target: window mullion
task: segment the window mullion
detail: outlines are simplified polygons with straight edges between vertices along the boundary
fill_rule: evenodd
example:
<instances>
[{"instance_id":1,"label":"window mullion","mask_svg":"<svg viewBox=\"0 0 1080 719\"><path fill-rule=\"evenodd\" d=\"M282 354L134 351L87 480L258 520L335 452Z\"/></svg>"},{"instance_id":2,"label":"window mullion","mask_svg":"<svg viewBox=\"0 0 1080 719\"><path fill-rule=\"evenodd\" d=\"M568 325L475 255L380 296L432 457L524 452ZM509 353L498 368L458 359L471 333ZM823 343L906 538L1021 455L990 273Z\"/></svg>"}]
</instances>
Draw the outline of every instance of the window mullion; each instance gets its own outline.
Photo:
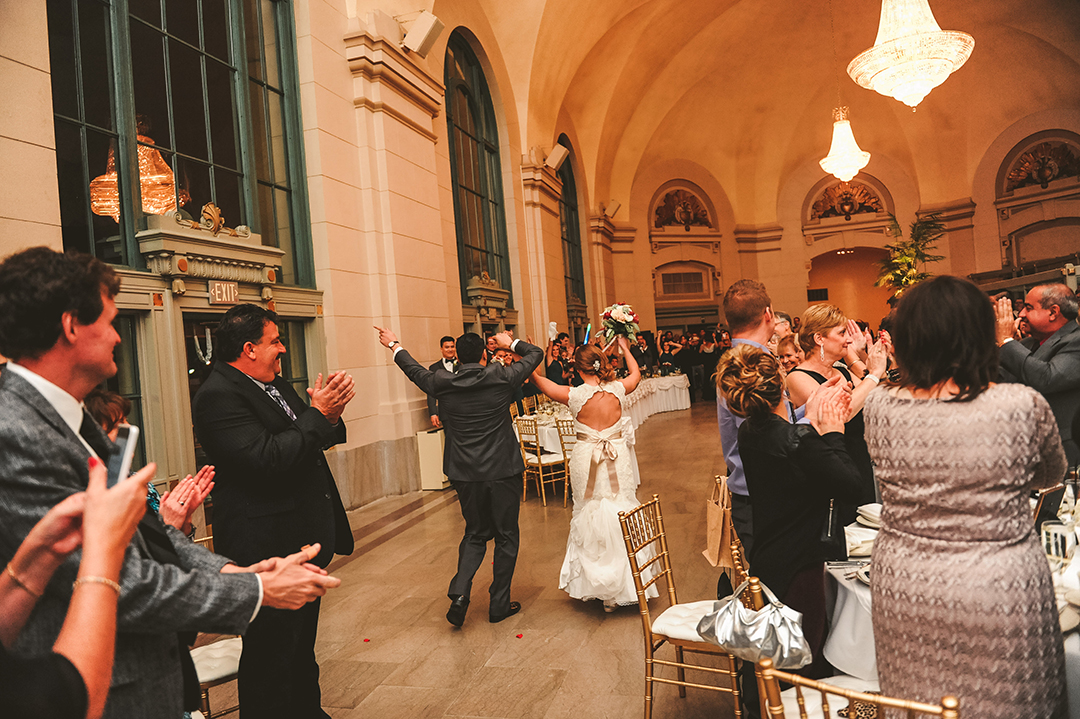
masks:
<instances>
[{"instance_id":1,"label":"window mullion","mask_svg":"<svg viewBox=\"0 0 1080 719\"><path fill-rule=\"evenodd\" d=\"M133 75L128 71L132 57L128 0L112 0L110 22L113 35L112 49L115 95L114 109L116 116L116 149L114 155L114 164L117 174L120 208L120 232L123 239L125 265L138 269L145 269L145 262L139 250L136 235L137 230L144 226L141 210L141 193L139 189L138 153L136 134L134 87Z\"/></svg>"},{"instance_id":2,"label":"window mullion","mask_svg":"<svg viewBox=\"0 0 1080 719\"><path fill-rule=\"evenodd\" d=\"M257 171L252 149L253 143L251 124L251 113L248 89L251 84L247 69L246 44L243 30L245 26L243 15L244 11L239 0L227 3L227 11L230 22L230 61L235 69L234 74L233 90L236 113L237 140L240 152L239 169L243 176L241 197L242 213L246 220L245 224L255 231L261 231L257 206Z\"/></svg>"}]
</instances>

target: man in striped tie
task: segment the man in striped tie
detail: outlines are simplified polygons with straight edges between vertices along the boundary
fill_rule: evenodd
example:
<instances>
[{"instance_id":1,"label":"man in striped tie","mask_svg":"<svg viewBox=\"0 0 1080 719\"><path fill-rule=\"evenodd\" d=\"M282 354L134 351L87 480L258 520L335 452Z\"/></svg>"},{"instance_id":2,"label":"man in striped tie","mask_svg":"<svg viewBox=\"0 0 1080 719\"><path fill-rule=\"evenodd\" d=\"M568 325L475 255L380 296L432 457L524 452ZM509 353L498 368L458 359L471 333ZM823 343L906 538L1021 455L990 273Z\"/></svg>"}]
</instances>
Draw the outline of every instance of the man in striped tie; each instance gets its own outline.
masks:
<instances>
[{"instance_id":1,"label":"man in striped tie","mask_svg":"<svg viewBox=\"0 0 1080 719\"><path fill-rule=\"evenodd\" d=\"M320 545L322 549L312 562L325 569L335 553L345 555L352 553L353 538L335 482L322 451L345 440L345 422L340 418L346 405L355 395L353 377L343 372L332 373L324 383L321 373L308 393L310 405L302 400L289 382L280 376L281 358L287 352L278 330L278 315L259 306L244 304L232 308L220 320L214 340L217 360L211 373L193 400L194 429L211 463L217 466L216 485L213 493L215 549L236 561L251 563L275 556L286 556L302 545ZM261 611L245 635L238 690L245 717L328 717L320 707L319 669L314 655L319 603L317 600L296 611ZM291 552L282 555L277 547L291 547Z\"/></svg>"}]
</instances>

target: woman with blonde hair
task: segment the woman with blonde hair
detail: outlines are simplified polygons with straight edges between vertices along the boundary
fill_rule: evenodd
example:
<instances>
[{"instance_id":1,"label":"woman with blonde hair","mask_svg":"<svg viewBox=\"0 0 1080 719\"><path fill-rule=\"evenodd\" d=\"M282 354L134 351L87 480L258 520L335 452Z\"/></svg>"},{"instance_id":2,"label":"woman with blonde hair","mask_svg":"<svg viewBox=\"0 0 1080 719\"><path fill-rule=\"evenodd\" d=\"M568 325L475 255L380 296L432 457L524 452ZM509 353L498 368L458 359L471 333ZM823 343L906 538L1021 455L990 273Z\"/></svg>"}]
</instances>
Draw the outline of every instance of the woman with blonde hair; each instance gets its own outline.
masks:
<instances>
[{"instance_id":1,"label":"woman with blonde hair","mask_svg":"<svg viewBox=\"0 0 1080 719\"><path fill-rule=\"evenodd\" d=\"M590 345L579 346L574 352L574 366L584 383L575 387L557 385L534 371L532 381L549 397L568 406L575 419L577 441L568 462L573 498L573 509L566 553L560 575L560 587L576 600L600 599L609 613L619 605L637 605L637 596L617 514L637 507L636 489L639 483L636 459L633 450L633 427L625 396L634 391L640 380L639 368L624 337L618 337L618 343L627 364L628 376L619 381L606 355L600 348ZM658 596L651 587L648 596Z\"/></svg>"},{"instance_id":2,"label":"woman with blonde hair","mask_svg":"<svg viewBox=\"0 0 1080 719\"><path fill-rule=\"evenodd\" d=\"M843 435L850 398L838 380L831 380L808 398L806 417L811 424L791 425L784 395L784 376L776 356L758 347L742 343L723 356L718 368L717 385L732 412L747 419L739 428L738 445L752 502L754 540L748 559L753 571L784 603L803 614L803 628L815 660L803 672L814 678L827 676L828 666L821 653L827 631L823 565L831 550L822 542L821 531L828 518L832 498L852 502L859 498L861 478L846 449Z\"/></svg>"},{"instance_id":3,"label":"woman with blonde hair","mask_svg":"<svg viewBox=\"0 0 1080 719\"><path fill-rule=\"evenodd\" d=\"M876 502L873 468L864 437L863 405L868 394L879 382L887 367L889 340L887 333L876 343L862 333L853 320L848 319L840 309L830 303L810 306L803 314L798 338L806 359L787 374L787 386L793 405L802 406L817 387L836 376L851 389L851 404L846 423L845 440L849 455L859 469L863 482L863 491L858 504ZM844 507L840 517L843 524L855 520L854 506Z\"/></svg>"}]
</instances>

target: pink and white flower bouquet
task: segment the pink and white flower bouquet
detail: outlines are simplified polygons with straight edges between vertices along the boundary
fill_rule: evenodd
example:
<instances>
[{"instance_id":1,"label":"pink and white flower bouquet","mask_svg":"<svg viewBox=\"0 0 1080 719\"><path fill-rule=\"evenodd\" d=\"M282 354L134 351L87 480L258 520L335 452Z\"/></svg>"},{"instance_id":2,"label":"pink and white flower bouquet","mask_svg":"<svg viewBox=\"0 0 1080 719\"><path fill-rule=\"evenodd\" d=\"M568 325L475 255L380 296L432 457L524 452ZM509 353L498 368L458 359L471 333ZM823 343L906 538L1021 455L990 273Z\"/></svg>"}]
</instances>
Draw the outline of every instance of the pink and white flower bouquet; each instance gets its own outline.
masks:
<instances>
[{"instance_id":1,"label":"pink and white flower bouquet","mask_svg":"<svg viewBox=\"0 0 1080 719\"><path fill-rule=\"evenodd\" d=\"M625 336L631 344L636 343L636 335L640 330L638 323L638 317L630 305L617 303L605 309L601 316L603 331L609 345L618 336Z\"/></svg>"}]
</instances>

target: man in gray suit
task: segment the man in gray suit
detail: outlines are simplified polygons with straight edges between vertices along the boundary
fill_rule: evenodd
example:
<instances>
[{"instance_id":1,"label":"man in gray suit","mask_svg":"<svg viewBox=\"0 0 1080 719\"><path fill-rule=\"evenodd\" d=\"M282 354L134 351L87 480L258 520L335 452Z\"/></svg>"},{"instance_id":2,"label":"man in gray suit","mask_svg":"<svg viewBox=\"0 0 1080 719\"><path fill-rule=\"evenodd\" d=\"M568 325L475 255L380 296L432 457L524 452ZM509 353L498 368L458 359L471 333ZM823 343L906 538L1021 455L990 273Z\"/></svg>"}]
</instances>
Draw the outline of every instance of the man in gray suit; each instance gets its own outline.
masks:
<instances>
[{"instance_id":1,"label":"man in gray suit","mask_svg":"<svg viewBox=\"0 0 1080 719\"><path fill-rule=\"evenodd\" d=\"M520 603L510 601L510 587L519 545L518 512L521 499L523 461L508 409L516 392L544 358L543 350L503 332L494 336L497 347L519 353L523 360L505 366L497 362L480 365L485 346L478 334L467 333L458 338L456 345L460 364L456 373L426 369L413 359L390 330L378 327L380 343L394 351L394 360L410 380L439 402L440 417L446 432L443 471L455 488L466 527L459 549L458 568L447 593L452 602L446 619L457 627L463 624L468 607L473 577L484 558L488 540L495 539L493 578L490 590L489 621L498 623L520 611Z\"/></svg>"},{"instance_id":2,"label":"man in gray suit","mask_svg":"<svg viewBox=\"0 0 1080 719\"><path fill-rule=\"evenodd\" d=\"M0 370L0 563L9 561L25 535L48 510L68 496L87 489L89 457L107 459L115 447L80 404L88 392L117 371L112 354L120 339L113 326L120 278L109 266L88 255L62 254L40 246L15 254L0 262L0 353L12 360ZM104 717L177 717L198 701L198 689L185 640L195 631L243 633L261 606L297 609L340 582L306 566L311 550L242 569L194 544L152 512L146 513L127 551L121 571L115 661ZM81 555L77 550L58 568L13 649L18 654L32 655L46 652L57 638L69 602Z\"/></svg>"},{"instance_id":3,"label":"man in gray suit","mask_svg":"<svg viewBox=\"0 0 1080 719\"><path fill-rule=\"evenodd\" d=\"M1030 337L1020 340L1015 337L1017 321L1013 319L1011 301L1007 298L999 299L996 306L997 322L997 339L1000 349L1001 381L1022 383L1040 392L1050 404L1058 424L1063 444L1070 466L1080 464L1080 451L1071 435L1071 425L1080 407L1080 327L1077 323L1078 309L1077 296L1064 284L1043 284L1035 287L1028 292L1018 317L1030 327Z\"/></svg>"}]
</instances>

